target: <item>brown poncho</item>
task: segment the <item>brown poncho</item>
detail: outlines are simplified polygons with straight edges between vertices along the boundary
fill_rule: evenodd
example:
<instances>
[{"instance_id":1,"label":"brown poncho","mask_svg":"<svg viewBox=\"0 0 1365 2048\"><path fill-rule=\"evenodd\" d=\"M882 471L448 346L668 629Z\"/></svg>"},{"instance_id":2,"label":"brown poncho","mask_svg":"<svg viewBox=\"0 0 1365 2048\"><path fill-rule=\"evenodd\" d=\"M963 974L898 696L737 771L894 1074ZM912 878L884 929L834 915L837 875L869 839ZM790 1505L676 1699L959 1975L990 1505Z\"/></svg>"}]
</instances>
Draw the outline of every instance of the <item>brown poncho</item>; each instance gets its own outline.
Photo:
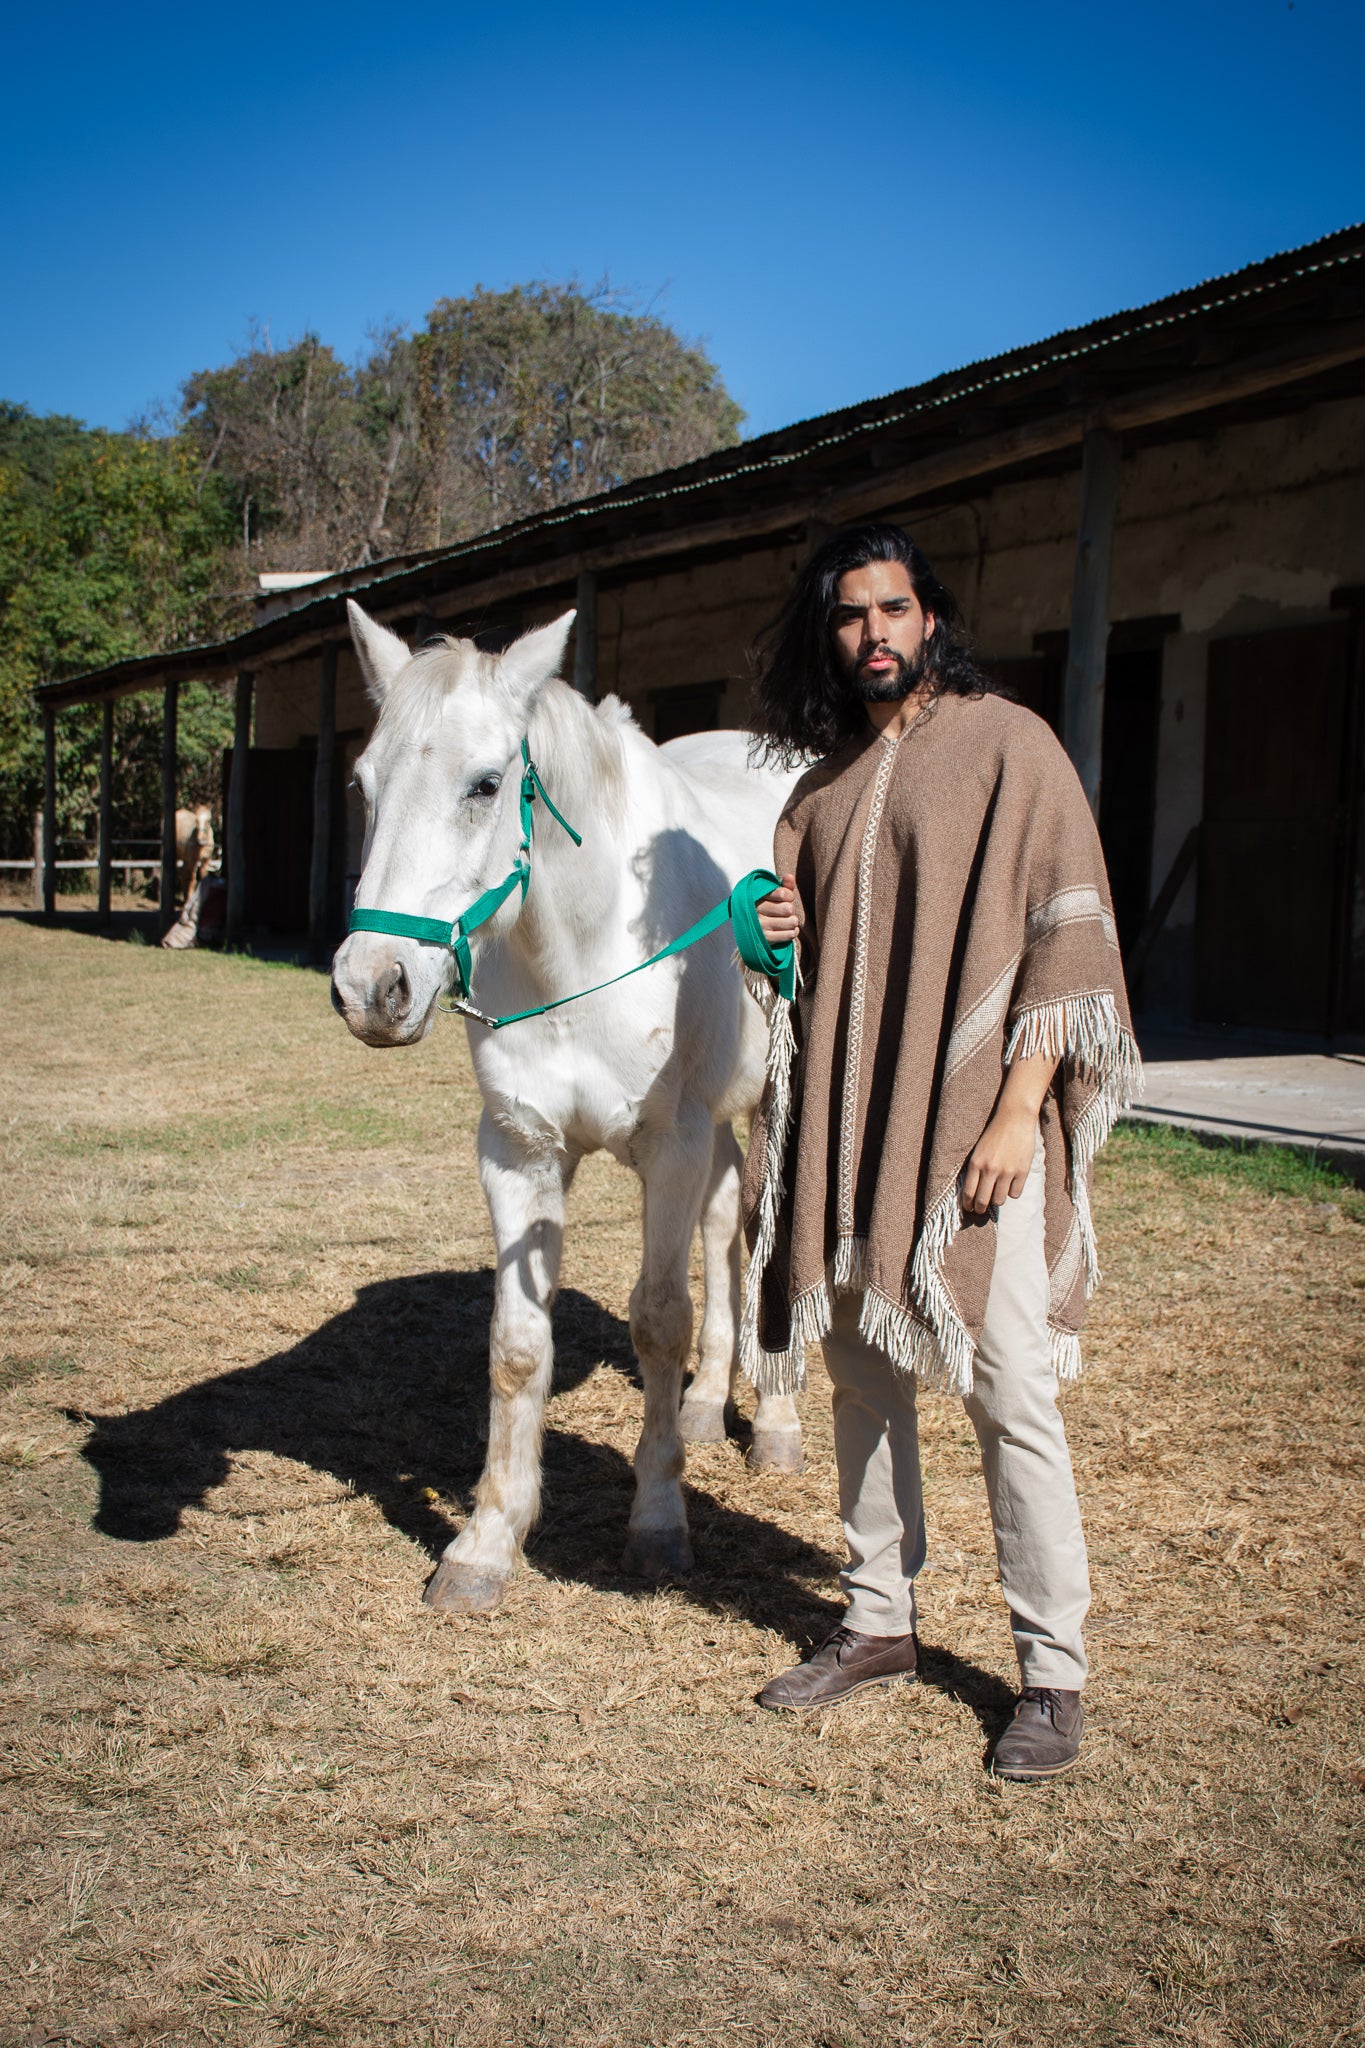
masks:
<instances>
[{"instance_id":1,"label":"brown poncho","mask_svg":"<svg viewBox=\"0 0 1365 2048\"><path fill-rule=\"evenodd\" d=\"M768 1089L752 1130L743 1206L751 1254L740 1347L745 1373L763 1391L791 1391L804 1383L804 1348L829 1330L835 1293L862 1293L862 1334L926 1384L967 1393L996 1250L995 1220L962 1215L960 1176L995 1107L1005 1063L1046 1050L1062 1062L1041 1115L1046 1171L1045 1233L1053 1358L1061 1378L1076 1376L1085 1300L1099 1279L1087 1192L1092 1158L1141 1083L1104 866L1093 819L1068 758L1042 720L1000 698L941 698L896 741L867 728L799 781L776 829L774 867L795 874L806 917L795 1014L764 981L754 986L771 1019Z\"/></svg>"}]
</instances>

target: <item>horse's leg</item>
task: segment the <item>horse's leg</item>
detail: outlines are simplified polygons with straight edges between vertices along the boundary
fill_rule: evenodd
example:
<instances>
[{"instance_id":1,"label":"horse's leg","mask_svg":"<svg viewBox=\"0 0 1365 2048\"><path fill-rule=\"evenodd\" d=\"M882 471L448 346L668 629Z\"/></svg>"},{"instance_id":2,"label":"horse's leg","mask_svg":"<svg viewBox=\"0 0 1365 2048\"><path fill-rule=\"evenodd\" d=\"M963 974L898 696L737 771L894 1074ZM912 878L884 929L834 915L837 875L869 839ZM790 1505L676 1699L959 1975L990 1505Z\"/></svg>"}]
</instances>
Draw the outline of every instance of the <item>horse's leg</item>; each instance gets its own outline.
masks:
<instances>
[{"instance_id":1,"label":"horse's leg","mask_svg":"<svg viewBox=\"0 0 1365 2048\"><path fill-rule=\"evenodd\" d=\"M697 1368L681 1404L680 1427L684 1443L722 1443L734 1414L733 1385L740 1297L739 1180L742 1156L730 1124L716 1126L711 1164L702 1203L701 1220L705 1299L699 1340Z\"/></svg>"},{"instance_id":2,"label":"horse's leg","mask_svg":"<svg viewBox=\"0 0 1365 2048\"><path fill-rule=\"evenodd\" d=\"M740 1182L742 1154L729 1124L717 1126L712 1166L702 1207L702 1230L705 1300L699 1347L699 1366L682 1404L681 1431L685 1442L719 1442L725 1439L727 1421L733 1418L740 1379L737 1340L740 1291ZM799 1473L804 1467L801 1427L794 1399L788 1395L759 1394L748 1461L753 1469Z\"/></svg>"},{"instance_id":3,"label":"horse's leg","mask_svg":"<svg viewBox=\"0 0 1365 2048\"><path fill-rule=\"evenodd\" d=\"M793 1395L760 1392L757 1397L748 1462L751 1469L797 1474L804 1470L804 1452L800 1419ZM732 1383L737 1385L741 1377L736 1344Z\"/></svg>"},{"instance_id":4,"label":"horse's leg","mask_svg":"<svg viewBox=\"0 0 1365 2048\"><path fill-rule=\"evenodd\" d=\"M644 1185L643 1264L630 1301L630 1327L644 1385L644 1420L634 1460L636 1485L623 1564L626 1570L648 1578L660 1578L690 1570L693 1559L681 1486L684 1452L679 1430L680 1383L692 1336L692 1306L688 1286L688 1257L713 1149L711 1117L698 1105L683 1105L673 1129L650 1138L637 1149L636 1164Z\"/></svg>"},{"instance_id":5,"label":"horse's leg","mask_svg":"<svg viewBox=\"0 0 1365 2048\"><path fill-rule=\"evenodd\" d=\"M488 1451L472 1517L444 1555L424 1595L426 1603L448 1612L489 1612L497 1607L519 1562L524 1538L535 1520L540 1504L542 1426L554 1359L550 1315L558 1280L562 1241L565 1190L573 1165L551 1149L528 1151L515 1144L484 1111L479 1134L480 1175L490 1210L497 1252L494 1307L490 1335L490 1410Z\"/></svg>"}]
</instances>

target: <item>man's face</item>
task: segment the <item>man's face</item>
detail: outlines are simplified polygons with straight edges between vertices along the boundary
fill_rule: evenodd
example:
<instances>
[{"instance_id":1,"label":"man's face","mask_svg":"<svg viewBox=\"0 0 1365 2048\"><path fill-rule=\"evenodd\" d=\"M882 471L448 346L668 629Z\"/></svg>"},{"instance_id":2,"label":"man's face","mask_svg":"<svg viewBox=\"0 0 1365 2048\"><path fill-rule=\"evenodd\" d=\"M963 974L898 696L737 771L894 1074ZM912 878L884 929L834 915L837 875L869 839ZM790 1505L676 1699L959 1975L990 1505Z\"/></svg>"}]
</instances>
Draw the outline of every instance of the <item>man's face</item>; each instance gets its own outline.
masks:
<instances>
[{"instance_id":1,"label":"man's face","mask_svg":"<svg viewBox=\"0 0 1365 2048\"><path fill-rule=\"evenodd\" d=\"M925 676L929 643L935 628L934 616L923 611L904 564L877 562L846 572L839 580L832 621L836 661L860 696L867 701L896 702L909 696Z\"/></svg>"}]
</instances>

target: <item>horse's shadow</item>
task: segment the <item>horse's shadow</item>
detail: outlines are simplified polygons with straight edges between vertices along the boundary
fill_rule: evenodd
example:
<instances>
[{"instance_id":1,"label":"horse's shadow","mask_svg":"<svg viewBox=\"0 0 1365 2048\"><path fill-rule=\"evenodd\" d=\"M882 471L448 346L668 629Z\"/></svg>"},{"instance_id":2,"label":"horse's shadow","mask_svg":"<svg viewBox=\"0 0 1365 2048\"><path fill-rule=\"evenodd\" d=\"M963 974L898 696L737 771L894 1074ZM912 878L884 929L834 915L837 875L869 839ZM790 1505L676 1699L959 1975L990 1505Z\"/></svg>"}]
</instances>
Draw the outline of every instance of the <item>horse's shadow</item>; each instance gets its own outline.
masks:
<instances>
[{"instance_id":1,"label":"horse's shadow","mask_svg":"<svg viewBox=\"0 0 1365 2048\"><path fill-rule=\"evenodd\" d=\"M183 1515L229 1478L234 1455L263 1450L323 1472L373 1499L389 1522L434 1559L458 1531L440 1502L457 1500L467 1512L486 1446L488 1409L487 1347L494 1274L482 1271L428 1273L364 1285L352 1305L289 1348L252 1365L210 1378L145 1409L96 1418L82 1454L101 1479L95 1526L111 1537L141 1543L175 1536ZM806 1578L832 1581L838 1562L821 1547L730 1506L694 1484L686 1489L698 1569L682 1585L690 1599L804 1641L834 1623L836 1604L811 1594ZM619 1451L557 1426L551 1406L544 1448L545 1505L527 1548L546 1575L643 1595L647 1589L618 1569L633 1489L632 1468ZM566 1288L555 1303L556 1390L576 1387L602 1362L629 1377L635 1370L627 1325L576 1290Z\"/></svg>"}]
</instances>

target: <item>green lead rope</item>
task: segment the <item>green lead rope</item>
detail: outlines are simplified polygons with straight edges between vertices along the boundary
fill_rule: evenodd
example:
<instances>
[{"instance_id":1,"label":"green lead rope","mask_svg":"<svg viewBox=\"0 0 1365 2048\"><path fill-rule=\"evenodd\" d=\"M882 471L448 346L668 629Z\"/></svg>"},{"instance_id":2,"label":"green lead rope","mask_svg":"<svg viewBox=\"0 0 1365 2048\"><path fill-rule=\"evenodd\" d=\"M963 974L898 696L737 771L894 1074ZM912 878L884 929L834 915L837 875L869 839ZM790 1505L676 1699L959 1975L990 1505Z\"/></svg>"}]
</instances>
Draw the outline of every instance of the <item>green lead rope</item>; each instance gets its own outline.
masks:
<instances>
[{"instance_id":1,"label":"green lead rope","mask_svg":"<svg viewBox=\"0 0 1365 2048\"><path fill-rule=\"evenodd\" d=\"M537 1017L607 988L681 953L729 923L733 923L737 948L746 966L776 981L780 993L789 1001L795 999L795 949L790 943L774 949L767 940L757 918L756 903L780 885L778 877L769 870L757 869L743 877L729 896L655 954L601 983L537 1006L501 1017L489 1017L464 1001L450 1006L495 1030Z\"/></svg>"},{"instance_id":2,"label":"green lead rope","mask_svg":"<svg viewBox=\"0 0 1365 2048\"><path fill-rule=\"evenodd\" d=\"M538 796L565 832L581 847L582 838L555 807L522 740L523 773L519 798L522 839L515 865L503 881L481 894L460 918L450 921L371 909L353 909L348 929L404 937L452 952L460 997L451 1007L495 1029L539 1016L609 987L682 952L730 922L741 959L753 971L774 981L785 1000L794 1000L796 984L795 949L790 943L774 948L765 937L757 915L757 903L780 885L778 876L765 868L746 873L727 897L675 939L647 959L595 986L504 1017L490 1018L470 1004L472 969L468 938L496 912L517 887L524 898L529 884L534 799Z\"/></svg>"},{"instance_id":3,"label":"green lead rope","mask_svg":"<svg viewBox=\"0 0 1365 2048\"><path fill-rule=\"evenodd\" d=\"M739 955L750 970L774 981L781 996L790 1003L795 1000L797 981L795 945L789 941L774 947L765 936L757 915L757 903L781 885L778 876L770 870L760 868L749 872L737 883L727 902Z\"/></svg>"}]
</instances>

